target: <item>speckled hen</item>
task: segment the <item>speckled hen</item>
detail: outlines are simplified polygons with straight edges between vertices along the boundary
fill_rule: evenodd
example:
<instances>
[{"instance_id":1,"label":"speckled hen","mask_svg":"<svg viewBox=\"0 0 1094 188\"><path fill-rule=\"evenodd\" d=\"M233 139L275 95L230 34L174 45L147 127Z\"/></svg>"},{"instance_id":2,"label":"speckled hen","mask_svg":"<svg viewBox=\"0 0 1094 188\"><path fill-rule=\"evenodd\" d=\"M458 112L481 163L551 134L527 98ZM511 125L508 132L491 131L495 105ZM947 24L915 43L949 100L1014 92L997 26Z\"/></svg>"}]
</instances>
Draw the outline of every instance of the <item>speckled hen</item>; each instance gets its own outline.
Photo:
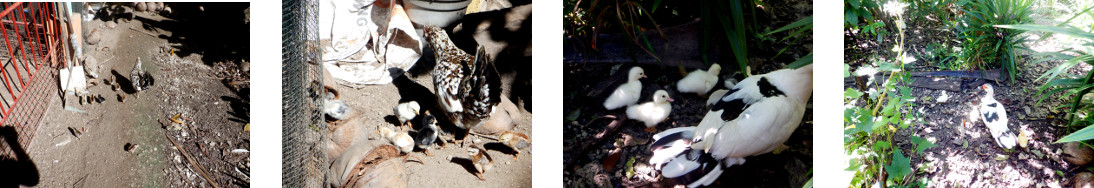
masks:
<instances>
[{"instance_id":1,"label":"speckled hen","mask_svg":"<svg viewBox=\"0 0 1094 188\"><path fill-rule=\"evenodd\" d=\"M471 129L483 123L493 111L495 106L500 102L501 83L497 72L482 46L478 47L475 54L469 54L458 48L450 39L448 35L443 29L433 26L426 26L425 35L433 48L437 61L432 74L436 98L443 113L455 126L465 130L464 142L470 133Z\"/></svg>"}]
</instances>

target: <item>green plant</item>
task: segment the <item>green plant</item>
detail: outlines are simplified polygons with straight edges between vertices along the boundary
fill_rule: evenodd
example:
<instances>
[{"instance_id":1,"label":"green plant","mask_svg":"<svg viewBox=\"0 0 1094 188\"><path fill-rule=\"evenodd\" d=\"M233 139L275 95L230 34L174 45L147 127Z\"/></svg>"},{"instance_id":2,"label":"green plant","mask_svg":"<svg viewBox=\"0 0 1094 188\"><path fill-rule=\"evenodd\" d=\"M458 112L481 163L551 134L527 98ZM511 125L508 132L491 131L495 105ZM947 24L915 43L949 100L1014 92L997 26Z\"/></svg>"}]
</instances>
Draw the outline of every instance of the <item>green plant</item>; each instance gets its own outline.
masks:
<instances>
[{"instance_id":1,"label":"green plant","mask_svg":"<svg viewBox=\"0 0 1094 188\"><path fill-rule=\"evenodd\" d=\"M851 184L856 187L867 187L871 185L903 185L910 183L905 177L914 170L911 166L909 157L913 154L905 155L899 148L892 144L894 135L899 129L909 128L912 124L911 117L903 112L908 110L915 106L910 88L896 84L909 81L909 75L895 72L903 72L901 66L895 63L880 63L879 71L894 71L888 80L877 80L871 81L877 89L877 94L867 95L853 88L848 88L845 92L845 104L856 104L845 109L844 118L845 125L844 140L847 154L853 157L847 170L856 172ZM931 147L926 144L918 143L923 149Z\"/></svg>"},{"instance_id":2,"label":"green plant","mask_svg":"<svg viewBox=\"0 0 1094 188\"><path fill-rule=\"evenodd\" d=\"M787 25L772 31L762 34L768 36L776 33L791 30L790 34L779 41L784 41L791 40L790 44L795 44L799 41L805 36L807 32L812 33L813 17L809 16ZM796 68L804 65L802 61L807 60L808 62L812 62L812 53L809 54L795 62L791 64L790 68ZM775 58L782 54L782 53L791 46L788 45L779 50L777 54L770 58ZM795 67L795 63L801 64Z\"/></svg>"},{"instance_id":3,"label":"green plant","mask_svg":"<svg viewBox=\"0 0 1094 188\"><path fill-rule=\"evenodd\" d=\"M727 40L731 51L739 69L737 69L748 76L747 59L747 40L746 36L752 36L745 33L751 31L745 23L744 14L745 7L753 7L753 1L732 1L710 0L703 0L701 3L701 42L702 59L706 62L710 62L708 54L712 40L711 33L716 29L721 29ZM716 28L714 23L717 23Z\"/></svg>"},{"instance_id":4,"label":"green plant","mask_svg":"<svg viewBox=\"0 0 1094 188\"><path fill-rule=\"evenodd\" d=\"M1037 53L1036 55L1042 58L1034 62L1043 62L1053 60L1066 60L1066 61L1041 75L1038 79L1047 81L1039 89L1038 93L1040 97L1038 103L1049 96L1062 92L1064 98L1070 98L1069 102L1059 107L1068 107L1068 124L1074 126L1085 126L1080 130L1072 133L1060 139L1058 143L1090 140L1094 138L1094 126L1088 126L1094 124L1094 118L1088 114L1094 107L1094 100L1083 97L1094 91L1094 70L1090 70L1084 75L1071 75L1066 72L1080 63L1085 63L1089 65L1094 65L1094 51L1089 48L1068 49L1058 52L1049 52ZM1094 46L1094 33L1072 26L1032 25L1000 25L995 27L1019 30L1066 34L1072 36L1081 41L1086 46ZM1085 118L1076 119L1077 115L1085 115ZM1090 10L1089 7L1085 12Z\"/></svg>"},{"instance_id":5,"label":"green plant","mask_svg":"<svg viewBox=\"0 0 1094 188\"><path fill-rule=\"evenodd\" d=\"M879 12L879 5L876 1L872 0L845 0L845 8L844 6L845 14L845 27L857 30L860 29L860 23L863 23L865 25L871 25L875 22L873 15Z\"/></svg>"},{"instance_id":6,"label":"green plant","mask_svg":"<svg viewBox=\"0 0 1094 188\"><path fill-rule=\"evenodd\" d=\"M581 45L597 50L597 38L600 31L605 28L617 29L626 35L633 45L658 61L662 60L657 56L648 37L644 33L651 30L656 32L662 39L666 38L660 27L653 18L652 12L645 8L642 0L593 0L589 1L577 0L569 0L564 3L564 14L566 36L573 38L584 38L586 44ZM662 0L654 0L647 6L657 7ZM608 24L613 22L615 25Z\"/></svg>"},{"instance_id":7,"label":"green plant","mask_svg":"<svg viewBox=\"0 0 1094 188\"><path fill-rule=\"evenodd\" d=\"M959 37L962 41L963 48L961 57L967 68L974 69L1001 68L1005 70L1012 81L1018 73L1015 50L1018 48L1025 49L1021 46L1027 37L1019 36L1025 31L1019 30L1007 30L995 27L995 25L1013 25L1030 23L1032 0L975 0L958 8L964 13L960 18L960 24L953 24L959 32Z\"/></svg>"},{"instance_id":8,"label":"green plant","mask_svg":"<svg viewBox=\"0 0 1094 188\"><path fill-rule=\"evenodd\" d=\"M901 149L894 145L894 134L899 130L911 127L914 116L909 112L914 112L915 100L911 93L911 89L898 83L911 82L910 77L904 69L904 52L901 50L894 54L894 60L886 62L874 62L879 66L875 69L880 72L890 72L884 80L874 80L878 77L870 75L868 83L873 88L870 93L863 93L853 87L845 90L844 98L846 106L844 114L844 145L848 155L852 157L846 170L855 172L851 182L852 187L871 187L908 186L914 183L924 187L925 181L912 181L907 177L915 171L910 162L913 155L922 155L922 151L935 146L930 141L917 137L910 138L916 146L915 152L905 155ZM898 40L896 48L904 49L904 31L902 27L898 27ZM895 10L896 23L902 24L901 10ZM844 69L844 77L850 77L850 66L845 64Z\"/></svg>"},{"instance_id":9,"label":"green plant","mask_svg":"<svg viewBox=\"0 0 1094 188\"><path fill-rule=\"evenodd\" d=\"M917 22L930 17L939 21L946 21L951 19L955 15L953 11L953 5L962 5L969 0L910 0L911 7L913 7L909 17L915 18Z\"/></svg>"}]
</instances>

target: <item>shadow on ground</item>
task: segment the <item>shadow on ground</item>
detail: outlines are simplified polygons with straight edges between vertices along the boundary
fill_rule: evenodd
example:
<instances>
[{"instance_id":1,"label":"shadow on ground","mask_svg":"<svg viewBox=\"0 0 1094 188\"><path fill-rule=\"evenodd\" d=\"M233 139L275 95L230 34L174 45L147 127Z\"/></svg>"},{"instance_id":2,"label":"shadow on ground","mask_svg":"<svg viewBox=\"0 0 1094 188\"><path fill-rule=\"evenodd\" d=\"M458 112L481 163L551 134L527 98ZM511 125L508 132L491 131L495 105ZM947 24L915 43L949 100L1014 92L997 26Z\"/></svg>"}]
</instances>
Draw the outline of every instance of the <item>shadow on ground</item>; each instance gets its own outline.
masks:
<instances>
[{"instance_id":1,"label":"shadow on ground","mask_svg":"<svg viewBox=\"0 0 1094 188\"><path fill-rule=\"evenodd\" d=\"M3 139L7 147L14 156L5 156L0 159L0 184L0 188L27 186L34 186L38 184L40 180L39 173L36 165L30 158L27 153L18 142L19 134L14 127L10 126L0 127L0 139ZM7 153L10 151L3 151L2 152Z\"/></svg>"}]
</instances>

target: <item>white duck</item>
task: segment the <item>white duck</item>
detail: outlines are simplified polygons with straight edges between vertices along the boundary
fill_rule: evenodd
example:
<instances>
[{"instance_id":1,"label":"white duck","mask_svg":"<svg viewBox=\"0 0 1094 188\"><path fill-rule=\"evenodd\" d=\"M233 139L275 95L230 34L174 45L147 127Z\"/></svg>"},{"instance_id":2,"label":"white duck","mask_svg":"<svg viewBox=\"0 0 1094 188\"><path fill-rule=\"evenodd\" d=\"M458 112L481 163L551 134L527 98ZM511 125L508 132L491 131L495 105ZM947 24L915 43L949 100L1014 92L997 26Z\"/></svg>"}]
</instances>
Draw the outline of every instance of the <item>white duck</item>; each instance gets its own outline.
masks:
<instances>
[{"instance_id":1,"label":"white duck","mask_svg":"<svg viewBox=\"0 0 1094 188\"><path fill-rule=\"evenodd\" d=\"M641 94L642 84L639 79L647 77L645 76L644 71L641 67L635 66L630 69L628 73L628 78L627 82L617 87L605 101L602 105L608 110L613 110L621 107L633 105L637 103Z\"/></svg>"},{"instance_id":2,"label":"white duck","mask_svg":"<svg viewBox=\"0 0 1094 188\"><path fill-rule=\"evenodd\" d=\"M993 98L993 88L990 84L985 84L980 87L987 93L980 101L980 112L981 118L993 137L1000 146L1006 149L1011 149L1015 146L1017 138L1015 134L1008 126L1008 120L1004 106Z\"/></svg>"},{"instance_id":3,"label":"white duck","mask_svg":"<svg viewBox=\"0 0 1094 188\"><path fill-rule=\"evenodd\" d=\"M721 66L716 63L711 65L709 69L705 71L703 70L695 70L677 82L677 91L683 93L694 93L702 95L706 94L718 84L719 77L718 76L721 70Z\"/></svg>"},{"instance_id":4,"label":"white duck","mask_svg":"<svg viewBox=\"0 0 1094 188\"><path fill-rule=\"evenodd\" d=\"M419 104L415 101L408 101L410 102L401 103L395 106L393 110L396 116L400 123L400 127L404 127L405 128L408 122L416 117L420 112L420 108Z\"/></svg>"},{"instance_id":5,"label":"white duck","mask_svg":"<svg viewBox=\"0 0 1094 188\"><path fill-rule=\"evenodd\" d=\"M671 112L672 108L670 103L674 100L668 96L668 92L664 90L657 90L652 97L652 101L628 107L626 111L628 118L638 120L644 122L648 132L656 132L656 125L666 120Z\"/></svg>"},{"instance_id":6,"label":"white duck","mask_svg":"<svg viewBox=\"0 0 1094 188\"><path fill-rule=\"evenodd\" d=\"M649 147L654 153L649 162L662 171L662 175L667 178L677 178L693 187L709 185L721 175L722 169L745 162L745 157L758 155L773 151L778 146L785 142L801 122L809 98L812 92L812 64L798 69L784 69L761 75L755 75L744 79L716 102L697 127L681 127L667 130L654 135L655 142Z\"/></svg>"}]
</instances>

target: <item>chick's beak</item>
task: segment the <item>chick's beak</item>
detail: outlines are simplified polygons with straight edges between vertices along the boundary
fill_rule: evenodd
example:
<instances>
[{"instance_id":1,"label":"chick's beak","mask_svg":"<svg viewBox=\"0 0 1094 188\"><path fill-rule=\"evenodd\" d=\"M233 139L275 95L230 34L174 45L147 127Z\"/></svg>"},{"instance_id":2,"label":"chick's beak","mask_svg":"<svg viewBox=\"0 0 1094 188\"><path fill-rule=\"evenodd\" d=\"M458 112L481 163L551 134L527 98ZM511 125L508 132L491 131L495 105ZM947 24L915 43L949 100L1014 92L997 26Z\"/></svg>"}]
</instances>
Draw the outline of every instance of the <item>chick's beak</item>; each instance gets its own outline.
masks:
<instances>
[{"instance_id":1,"label":"chick's beak","mask_svg":"<svg viewBox=\"0 0 1094 188\"><path fill-rule=\"evenodd\" d=\"M666 101L670 102L674 102L674 99L670 98L667 98Z\"/></svg>"}]
</instances>

